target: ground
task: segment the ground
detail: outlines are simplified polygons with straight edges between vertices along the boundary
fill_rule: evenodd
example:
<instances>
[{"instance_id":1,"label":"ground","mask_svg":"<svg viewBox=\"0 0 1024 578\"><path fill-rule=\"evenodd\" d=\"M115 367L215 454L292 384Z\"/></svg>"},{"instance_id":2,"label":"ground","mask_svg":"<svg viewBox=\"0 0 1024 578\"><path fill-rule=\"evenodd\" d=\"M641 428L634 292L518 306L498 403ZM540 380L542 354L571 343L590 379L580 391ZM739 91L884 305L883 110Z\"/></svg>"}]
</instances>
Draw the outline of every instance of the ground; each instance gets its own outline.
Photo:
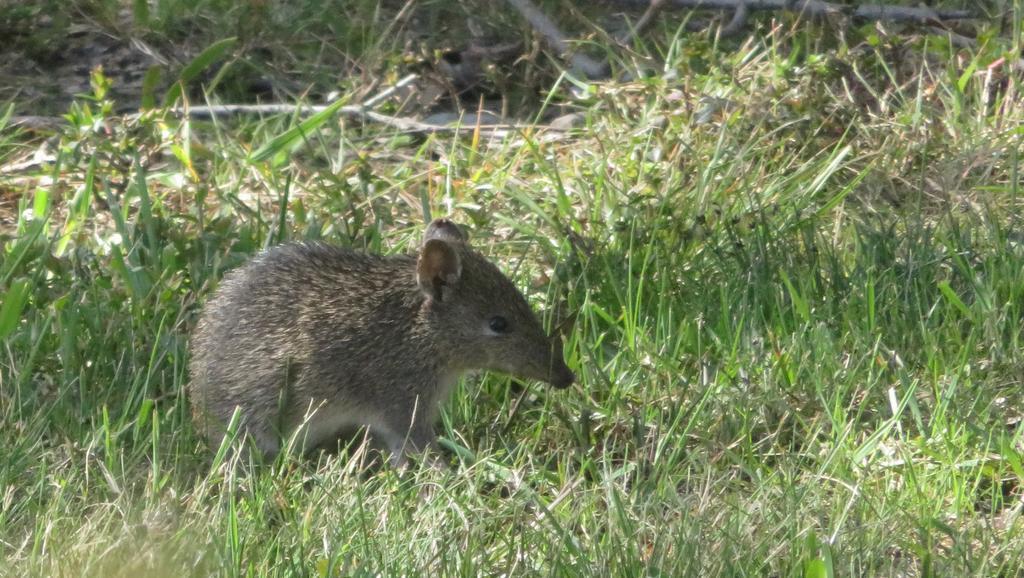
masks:
<instances>
[{"instance_id":1,"label":"ground","mask_svg":"<svg viewBox=\"0 0 1024 578\"><path fill-rule=\"evenodd\" d=\"M12 105L0 128L0 424L0 574L15 576L253 575L1010 576L1024 574L1024 353L1024 237L1019 196L1024 115L1020 91L1023 5L989 1L977 22L956 25L957 38L941 28L843 21L809 22L784 13L755 15L744 34L721 40L715 18L694 32L686 23L709 15L669 11L630 45L610 47L607 34L639 16L602 2L581 10L566 1L541 3L595 57L610 58L616 80L591 82L568 73L503 3L105 1L2 5L0 96ZM198 437L185 399L189 337L202 304L225 272L268 245L312 238L383 254L410 251L428 219L444 214L464 223L476 246L510 274L561 337L578 383L565 392L488 373L459 384L438 425L449 469L363 469L359 449L248 465ZM333 93L354 104L386 93L375 110L392 119L463 118L463 127L432 132L352 116L271 114L189 119L165 107L207 103L330 102ZM466 79L450 71L485 45L510 48ZM474 127L480 105L515 128ZM415 79L402 90L387 90L412 73Z\"/></svg>"}]
</instances>

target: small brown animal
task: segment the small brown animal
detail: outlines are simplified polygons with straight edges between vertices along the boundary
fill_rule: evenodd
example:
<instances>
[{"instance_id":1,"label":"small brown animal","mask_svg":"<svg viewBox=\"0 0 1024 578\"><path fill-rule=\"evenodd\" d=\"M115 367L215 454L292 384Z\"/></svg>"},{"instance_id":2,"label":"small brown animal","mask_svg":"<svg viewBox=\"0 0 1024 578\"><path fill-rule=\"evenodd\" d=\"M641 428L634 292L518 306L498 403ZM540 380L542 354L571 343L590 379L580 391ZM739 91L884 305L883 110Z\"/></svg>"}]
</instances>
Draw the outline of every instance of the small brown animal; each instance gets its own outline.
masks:
<instances>
[{"instance_id":1,"label":"small brown animal","mask_svg":"<svg viewBox=\"0 0 1024 578\"><path fill-rule=\"evenodd\" d=\"M285 244L262 254L243 267L228 274L203 311L192 342L190 398L196 423L213 445L219 444L237 407L242 427L266 458L279 453L282 440L296 433L302 448L309 449L336 440L341 432L364 426L391 451L391 463L402 466L409 455L430 449L435 440L433 427L439 408L462 373L477 369L497 370L525 378L546 381L558 388L568 388L576 378L564 362L560 341L547 336L522 294L493 264L471 248L457 226L447 219L438 219L429 224L418 256L379 257L321 244Z\"/></svg>"}]
</instances>

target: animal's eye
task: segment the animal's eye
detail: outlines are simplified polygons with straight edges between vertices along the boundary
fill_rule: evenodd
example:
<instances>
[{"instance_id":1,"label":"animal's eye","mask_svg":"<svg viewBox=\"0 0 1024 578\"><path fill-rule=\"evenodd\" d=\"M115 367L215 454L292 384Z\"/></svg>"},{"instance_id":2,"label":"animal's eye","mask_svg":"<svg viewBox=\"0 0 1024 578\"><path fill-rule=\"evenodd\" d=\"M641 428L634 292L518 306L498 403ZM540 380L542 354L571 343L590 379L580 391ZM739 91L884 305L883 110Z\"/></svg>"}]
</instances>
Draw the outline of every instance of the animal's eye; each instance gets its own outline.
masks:
<instances>
[{"instance_id":1,"label":"animal's eye","mask_svg":"<svg viewBox=\"0 0 1024 578\"><path fill-rule=\"evenodd\" d=\"M500 316L494 316L489 321L489 328L496 333L505 333L508 329L508 322L504 317Z\"/></svg>"}]
</instances>

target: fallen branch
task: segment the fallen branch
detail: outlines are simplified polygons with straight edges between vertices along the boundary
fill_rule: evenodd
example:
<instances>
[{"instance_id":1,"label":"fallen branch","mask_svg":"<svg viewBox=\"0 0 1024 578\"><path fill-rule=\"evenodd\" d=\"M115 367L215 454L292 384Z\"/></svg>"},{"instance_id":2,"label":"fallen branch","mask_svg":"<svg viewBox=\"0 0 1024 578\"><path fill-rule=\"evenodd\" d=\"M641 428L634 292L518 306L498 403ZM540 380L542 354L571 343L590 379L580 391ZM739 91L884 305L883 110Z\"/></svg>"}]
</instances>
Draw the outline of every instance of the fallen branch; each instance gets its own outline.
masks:
<instances>
[{"instance_id":1,"label":"fallen branch","mask_svg":"<svg viewBox=\"0 0 1024 578\"><path fill-rule=\"evenodd\" d=\"M735 11L743 9L751 11L787 11L814 17L821 17L834 14L840 14L863 20L897 21L925 23L938 21L975 19L975 13L968 10L945 10L926 7L885 5L875 4L847 5L819 0L664 0L669 7L680 9L684 8L704 10ZM610 2L637 6L650 4L648 0L612 0Z\"/></svg>"},{"instance_id":2,"label":"fallen branch","mask_svg":"<svg viewBox=\"0 0 1024 578\"><path fill-rule=\"evenodd\" d=\"M17 116L10 117L9 122L10 125L32 130L54 130L67 123L67 120L62 117L55 117L32 115L25 115Z\"/></svg>"},{"instance_id":3,"label":"fallen branch","mask_svg":"<svg viewBox=\"0 0 1024 578\"><path fill-rule=\"evenodd\" d=\"M470 122L438 124L419 121L411 118L386 115L368 109L362 105L341 106L337 111L339 115L360 120L381 124L409 133L429 134L447 132L455 132L479 129L486 132L523 130L537 125L525 125L510 123L502 123L478 124L471 121L474 115L466 115ZM213 105L188 107L187 111L182 109L172 109L171 112L194 119L204 119L251 115L294 114L301 117L311 116L327 109L329 105L262 104L264 105Z\"/></svg>"},{"instance_id":4,"label":"fallen branch","mask_svg":"<svg viewBox=\"0 0 1024 578\"><path fill-rule=\"evenodd\" d=\"M419 76L411 74L360 104L343 106L336 111L339 115L360 120L386 125L407 133L424 134L478 130L485 134L497 135L524 130L529 128L559 131L563 129L556 126L528 125L509 123L484 123L477 116L477 122L472 122L472 115L468 116L471 122L437 123L422 122L411 118L387 115L370 110ZM331 105L283 104L228 104L175 107L166 111L180 118L201 119L226 118L240 116L294 115L305 118L325 110ZM67 122L63 117L17 116L11 118L12 124L29 128L58 128ZM123 116L125 121L137 120L146 112L141 112Z\"/></svg>"},{"instance_id":5,"label":"fallen branch","mask_svg":"<svg viewBox=\"0 0 1024 578\"><path fill-rule=\"evenodd\" d=\"M360 105L342 106L337 112L341 116L389 126L404 132L414 134L428 134L471 131L479 129L482 134L491 134L495 135L532 129L563 131L560 126L510 123L473 123L473 114L466 115L468 122L442 124L423 122L410 118L387 115L370 110ZM242 116L293 115L300 117L307 117L324 111L329 105L277 104L228 104L224 105L206 105L170 109L166 111L178 117L199 120L218 119ZM63 117L16 116L11 119L12 124L32 128L55 128L68 123ZM123 117L125 121L137 120L143 113L134 113Z\"/></svg>"},{"instance_id":6,"label":"fallen branch","mask_svg":"<svg viewBox=\"0 0 1024 578\"><path fill-rule=\"evenodd\" d=\"M505 0L511 5L528 21L533 29L538 32L558 55L563 57L570 52L567 36L538 8L529 0ZM607 62L599 62L583 54L575 53L570 56L570 63L590 79L606 78L610 72L610 68Z\"/></svg>"},{"instance_id":7,"label":"fallen branch","mask_svg":"<svg viewBox=\"0 0 1024 578\"><path fill-rule=\"evenodd\" d=\"M937 10L926 6L918 7L871 4L855 5L846 5L820 0L609 0L610 2L635 6L646 5L646 10L632 31L618 41L625 43L637 37L664 8L729 11L733 12L732 19L718 32L722 37L736 35L744 29L750 12L763 11L785 11L816 18L832 15L843 15L857 19L873 21L914 22L925 24L954 20L975 19L974 13L968 10ZM505 0L529 22L531 26L560 57L570 53L568 36L530 0ZM570 64L591 79L603 79L609 77L610 69L608 62L599 62L582 54L574 53L569 56Z\"/></svg>"}]
</instances>

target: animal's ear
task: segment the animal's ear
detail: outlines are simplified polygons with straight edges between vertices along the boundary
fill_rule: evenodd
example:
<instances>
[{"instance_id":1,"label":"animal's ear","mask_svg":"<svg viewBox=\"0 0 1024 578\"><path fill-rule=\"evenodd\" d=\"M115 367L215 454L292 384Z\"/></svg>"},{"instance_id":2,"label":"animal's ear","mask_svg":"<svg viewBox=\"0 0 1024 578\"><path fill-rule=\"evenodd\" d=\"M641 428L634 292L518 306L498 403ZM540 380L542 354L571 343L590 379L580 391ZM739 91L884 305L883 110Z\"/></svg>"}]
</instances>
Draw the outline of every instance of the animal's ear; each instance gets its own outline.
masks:
<instances>
[{"instance_id":1,"label":"animal's ear","mask_svg":"<svg viewBox=\"0 0 1024 578\"><path fill-rule=\"evenodd\" d=\"M424 237L424 247L428 241L435 239L439 239L451 242L467 242L467 237L455 223L448 219L444 218L440 218L432 221L427 228Z\"/></svg>"},{"instance_id":2,"label":"animal's ear","mask_svg":"<svg viewBox=\"0 0 1024 578\"><path fill-rule=\"evenodd\" d=\"M429 297L438 301L443 301L445 297L445 287L447 287L449 296L452 287L457 283L461 275L461 262L457 251L449 242L438 238L426 240L420 252L417 263L417 281L422 291Z\"/></svg>"}]
</instances>

